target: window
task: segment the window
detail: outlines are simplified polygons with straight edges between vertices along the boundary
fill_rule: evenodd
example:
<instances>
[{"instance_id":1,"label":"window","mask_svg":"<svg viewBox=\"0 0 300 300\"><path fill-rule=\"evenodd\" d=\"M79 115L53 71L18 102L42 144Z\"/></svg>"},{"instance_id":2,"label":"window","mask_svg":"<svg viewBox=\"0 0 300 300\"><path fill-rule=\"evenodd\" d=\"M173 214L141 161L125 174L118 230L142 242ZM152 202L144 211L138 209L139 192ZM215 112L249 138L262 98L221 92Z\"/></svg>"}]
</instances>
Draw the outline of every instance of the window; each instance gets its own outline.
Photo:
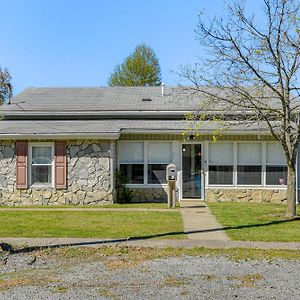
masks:
<instances>
[{"instance_id":1,"label":"window","mask_svg":"<svg viewBox=\"0 0 300 300\"><path fill-rule=\"evenodd\" d=\"M248 166L242 165L244 166L237 166L237 184L240 185L261 185L262 181L261 180L261 175L262 167L257 165L255 166Z\"/></svg>"},{"instance_id":2,"label":"window","mask_svg":"<svg viewBox=\"0 0 300 300\"><path fill-rule=\"evenodd\" d=\"M125 175L127 179L127 183L134 184L143 184L144 182L144 165L142 164L120 164L120 169L121 173Z\"/></svg>"},{"instance_id":3,"label":"window","mask_svg":"<svg viewBox=\"0 0 300 300\"><path fill-rule=\"evenodd\" d=\"M144 184L144 146L143 142L135 142L129 143L120 143L118 148L118 152L120 165L120 170L127 178L129 184Z\"/></svg>"},{"instance_id":4,"label":"window","mask_svg":"<svg viewBox=\"0 0 300 300\"><path fill-rule=\"evenodd\" d=\"M285 166L266 166L266 185L286 185L287 183L287 167Z\"/></svg>"},{"instance_id":5,"label":"window","mask_svg":"<svg viewBox=\"0 0 300 300\"><path fill-rule=\"evenodd\" d=\"M53 146L51 145L31 145L31 155L30 159L31 163L30 169L31 173L31 185L53 185L53 161L54 163Z\"/></svg>"},{"instance_id":6,"label":"window","mask_svg":"<svg viewBox=\"0 0 300 300\"><path fill-rule=\"evenodd\" d=\"M166 167L172 160L172 142L149 142L148 145L148 184L161 184L166 183Z\"/></svg>"},{"instance_id":7,"label":"window","mask_svg":"<svg viewBox=\"0 0 300 300\"><path fill-rule=\"evenodd\" d=\"M287 182L287 166L285 156L281 145L277 142L219 142L215 143L209 143L208 177L208 185L246 186L257 185L260 186L286 186Z\"/></svg>"},{"instance_id":8,"label":"window","mask_svg":"<svg viewBox=\"0 0 300 300\"><path fill-rule=\"evenodd\" d=\"M286 161L282 147L279 143L267 143L266 146L266 185L286 185L287 183L287 170Z\"/></svg>"},{"instance_id":9,"label":"window","mask_svg":"<svg viewBox=\"0 0 300 300\"><path fill-rule=\"evenodd\" d=\"M210 143L209 146L209 184L218 185L233 185L233 143L221 143Z\"/></svg>"},{"instance_id":10,"label":"window","mask_svg":"<svg viewBox=\"0 0 300 300\"><path fill-rule=\"evenodd\" d=\"M222 185L232 185L233 183L233 166L227 166L224 165L220 166L209 166L209 184Z\"/></svg>"},{"instance_id":11,"label":"window","mask_svg":"<svg viewBox=\"0 0 300 300\"><path fill-rule=\"evenodd\" d=\"M238 143L237 146L237 185L262 185L262 154L261 143Z\"/></svg>"},{"instance_id":12,"label":"window","mask_svg":"<svg viewBox=\"0 0 300 300\"><path fill-rule=\"evenodd\" d=\"M151 184L163 184L167 182L166 179L166 170L167 164L149 164L148 167L148 183Z\"/></svg>"},{"instance_id":13,"label":"window","mask_svg":"<svg viewBox=\"0 0 300 300\"><path fill-rule=\"evenodd\" d=\"M172 142L120 142L118 145L118 151L120 171L128 178L128 184L162 184L166 183L166 166L172 162Z\"/></svg>"}]
</instances>

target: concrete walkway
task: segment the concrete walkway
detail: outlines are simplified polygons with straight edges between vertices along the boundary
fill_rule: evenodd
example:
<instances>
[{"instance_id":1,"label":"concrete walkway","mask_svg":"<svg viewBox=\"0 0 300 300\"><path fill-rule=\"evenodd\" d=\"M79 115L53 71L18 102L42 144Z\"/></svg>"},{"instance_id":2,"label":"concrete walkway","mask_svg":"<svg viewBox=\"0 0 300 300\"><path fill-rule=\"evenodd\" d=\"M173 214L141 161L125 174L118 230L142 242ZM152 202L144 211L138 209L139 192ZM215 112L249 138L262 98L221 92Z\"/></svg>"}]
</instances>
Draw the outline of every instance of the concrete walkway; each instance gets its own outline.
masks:
<instances>
[{"instance_id":1,"label":"concrete walkway","mask_svg":"<svg viewBox=\"0 0 300 300\"><path fill-rule=\"evenodd\" d=\"M208 206L203 201L189 200L182 200L180 203L180 209L182 217L184 228L184 232L187 236L188 239L205 241L209 240L228 241L229 239L224 231L222 226L218 223L216 219L212 214Z\"/></svg>"}]
</instances>

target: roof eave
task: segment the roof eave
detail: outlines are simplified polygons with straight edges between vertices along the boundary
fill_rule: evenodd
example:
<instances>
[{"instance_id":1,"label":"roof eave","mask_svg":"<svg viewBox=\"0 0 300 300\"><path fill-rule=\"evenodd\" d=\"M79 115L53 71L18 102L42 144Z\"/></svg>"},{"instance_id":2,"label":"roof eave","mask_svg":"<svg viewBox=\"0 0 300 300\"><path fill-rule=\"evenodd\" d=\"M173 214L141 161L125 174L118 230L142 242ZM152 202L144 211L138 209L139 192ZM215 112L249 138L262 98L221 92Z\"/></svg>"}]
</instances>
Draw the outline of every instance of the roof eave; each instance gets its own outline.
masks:
<instances>
[{"instance_id":1,"label":"roof eave","mask_svg":"<svg viewBox=\"0 0 300 300\"><path fill-rule=\"evenodd\" d=\"M50 140L62 140L79 139L108 140L117 140L121 134L117 133L92 133L78 134L74 133L52 134L46 134L48 133L43 134L39 133L40 134L0 134L0 139L3 140L33 140L37 139Z\"/></svg>"}]
</instances>

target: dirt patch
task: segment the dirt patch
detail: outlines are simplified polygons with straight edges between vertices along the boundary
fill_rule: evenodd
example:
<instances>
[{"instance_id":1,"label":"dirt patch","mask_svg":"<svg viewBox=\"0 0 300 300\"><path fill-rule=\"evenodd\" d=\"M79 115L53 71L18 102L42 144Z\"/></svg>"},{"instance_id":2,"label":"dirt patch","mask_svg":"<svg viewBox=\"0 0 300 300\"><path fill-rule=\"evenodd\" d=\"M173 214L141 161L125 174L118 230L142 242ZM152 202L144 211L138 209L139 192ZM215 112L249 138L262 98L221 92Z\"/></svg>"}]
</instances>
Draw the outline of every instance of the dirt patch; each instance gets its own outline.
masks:
<instances>
[{"instance_id":1,"label":"dirt patch","mask_svg":"<svg viewBox=\"0 0 300 300\"><path fill-rule=\"evenodd\" d=\"M237 276L227 276L226 279L232 281L238 281L241 282L237 285L241 287L253 288L257 287L257 283L264 279L263 275L259 274L245 274L247 275Z\"/></svg>"}]
</instances>

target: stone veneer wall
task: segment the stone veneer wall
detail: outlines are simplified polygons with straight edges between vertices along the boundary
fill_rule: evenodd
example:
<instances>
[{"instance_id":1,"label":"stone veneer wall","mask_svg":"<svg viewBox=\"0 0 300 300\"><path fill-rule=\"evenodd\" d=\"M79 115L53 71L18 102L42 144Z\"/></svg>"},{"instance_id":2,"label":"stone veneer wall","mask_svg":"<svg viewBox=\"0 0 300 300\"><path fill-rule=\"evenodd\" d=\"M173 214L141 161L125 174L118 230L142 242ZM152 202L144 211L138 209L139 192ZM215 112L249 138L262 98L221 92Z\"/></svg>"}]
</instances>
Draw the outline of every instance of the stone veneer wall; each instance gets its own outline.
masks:
<instances>
[{"instance_id":1,"label":"stone veneer wall","mask_svg":"<svg viewBox=\"0 0 300 300\"><path fill-rule=\"evenodd\" d=\"M15 142L0 142L0 205L39 205L72 204L76 205L81 204L104 204L113 202L113 195L111 183L110 150L110 141L105 141L76 140L67 142L67 189L63 190L58 190L51 188L19 190L16 189L16 169Z\"/></svg>"},{"instance_id":2,"label":"stone veneer wall","mask_svg":"<svg viewBox=\"0 0 300 300\"><path fill-rule=\"evenodd\" d=\"M207 189L205 192L205 200L211 202L263 202L282 203L286 203L286 189Z\"/></svg>"},{"instance_id":3,"label":"stone veneer wall","mask_svg":"<svg viewBox=\"0 0 300 300\"><path fill-rule=\"evenodd\" d=\"M162 203L167 202L167 193L165 189L163 188L133 188L135 189L130 189L132 193L132 202L136 203L145 202L151 202Z\"/></svg>"}]
</instances>

